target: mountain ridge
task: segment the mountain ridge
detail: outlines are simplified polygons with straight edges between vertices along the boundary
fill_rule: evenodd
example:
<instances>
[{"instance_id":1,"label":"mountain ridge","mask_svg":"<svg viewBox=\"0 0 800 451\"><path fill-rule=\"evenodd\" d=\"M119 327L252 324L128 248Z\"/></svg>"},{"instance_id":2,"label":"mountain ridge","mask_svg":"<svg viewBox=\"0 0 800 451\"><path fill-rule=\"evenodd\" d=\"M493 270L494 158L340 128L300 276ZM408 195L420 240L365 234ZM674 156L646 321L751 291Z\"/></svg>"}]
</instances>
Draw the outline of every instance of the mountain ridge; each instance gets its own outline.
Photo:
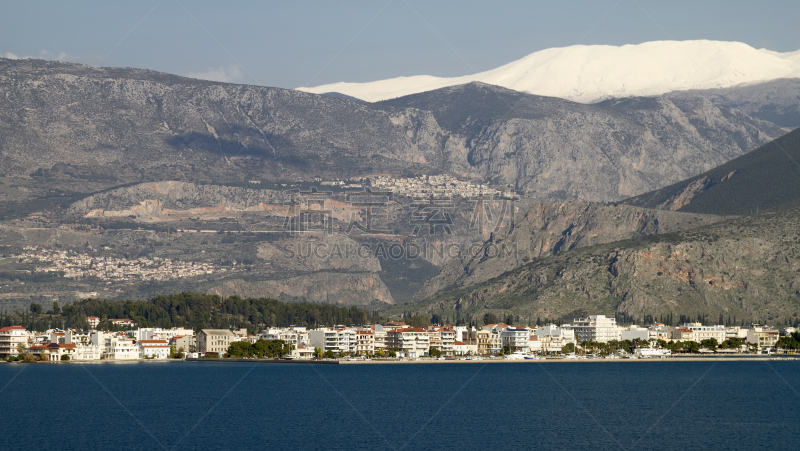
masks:
<instances>
[{"instance_id":1,"label":"mountain ridge","mask_svg":"<svg viewBox=\"0 0 800 451\"><path fill-rule=\"evenodd\" d=\"M752 47L738 42L695 40L691 41L652 41L639 44L618 46L598 45L581 45L541 50L497 68L475 74L449 78L422 75L359 83L340 82L313 87L299 87L298 90L317 93L336 92L371 102L391 99L411 94L477 81L500 86L526 93L563 98L583 103L592 103L612 98L661 95L674 91L719 88L770 81L775 79L791 77L800 78L800 51L781 53Z\"/></svg>"}]
</instances>

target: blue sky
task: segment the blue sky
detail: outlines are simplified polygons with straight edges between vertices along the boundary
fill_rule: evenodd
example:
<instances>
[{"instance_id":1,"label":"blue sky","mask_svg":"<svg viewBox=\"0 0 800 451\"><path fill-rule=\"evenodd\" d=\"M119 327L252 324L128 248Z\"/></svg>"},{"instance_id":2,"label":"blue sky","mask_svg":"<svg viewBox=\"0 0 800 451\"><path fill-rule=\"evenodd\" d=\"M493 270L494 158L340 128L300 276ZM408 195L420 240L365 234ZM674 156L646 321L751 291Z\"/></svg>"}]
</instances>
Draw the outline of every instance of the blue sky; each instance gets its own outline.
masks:
<instances>
[{"instance_id":1,"label":"blue sky","mask_svg":"<svg viewBox=\"0 0 800 451\"><path fill-rule=\"evenodd\" d=\"M541 49L579 44L633 44L656 40L712 39L743 42L755 47L784 52L800 49L796 20L800 15L800 1L685 1L609 0L564 2L500 1L491 2L395 0L361 1L229 2L157 0L130 2L71 2L30 0L4 3L0 17L0 56L38 57L106 66L137 67L216 80L290 88L344 81L361 82L406 75L458 76L494 68Z\"/></svg>"}]
</instances>

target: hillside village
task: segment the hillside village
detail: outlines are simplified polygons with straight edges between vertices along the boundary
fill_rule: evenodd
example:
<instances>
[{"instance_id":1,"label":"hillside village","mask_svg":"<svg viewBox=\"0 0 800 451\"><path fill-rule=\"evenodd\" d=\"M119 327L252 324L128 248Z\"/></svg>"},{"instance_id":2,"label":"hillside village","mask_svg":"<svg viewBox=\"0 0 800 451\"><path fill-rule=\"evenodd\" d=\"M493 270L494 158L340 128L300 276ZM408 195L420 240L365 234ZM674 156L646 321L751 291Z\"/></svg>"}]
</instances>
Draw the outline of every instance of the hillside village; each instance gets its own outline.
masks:
<instances>
[{"instance_id":1,"label":"hillside village","mask_svg":"<svg viewBox=\"0 0 800 451\"><path fill-rule=\"evenodd\" d=\"M437 194L453 196L459 196L467 198L482 196L489 198L497 196L514 197L515 193L511 191L502 192L485 184L462 181L450 175L443 175L421 176L412 178L385 176L378 176L371 179L371 186L381 189L392 191L394 194L413 197L428 194Z\"/></svg>"},{"instance_id":2,"label":"hillside village","mask_svg":"<svg viewBox=\"0 0 800 451\"><path fill-rule=\"evenodd\" d=\"M112 282L145 280L160 281L201 275L212 274L216 271L225 271L225 269L219 269L208 263L190 262L177 260L163 259L158 257L130 259L106 256L96 256L72 251L51 249L35 246L26 246L21 254L11 256L11 258L18 259L23 263L45 263L46 266L36 267L35 272L52 273L62 273L65 278L79 279L87 277L96 277L102 280Z\"/></svg>"}]
</instances>

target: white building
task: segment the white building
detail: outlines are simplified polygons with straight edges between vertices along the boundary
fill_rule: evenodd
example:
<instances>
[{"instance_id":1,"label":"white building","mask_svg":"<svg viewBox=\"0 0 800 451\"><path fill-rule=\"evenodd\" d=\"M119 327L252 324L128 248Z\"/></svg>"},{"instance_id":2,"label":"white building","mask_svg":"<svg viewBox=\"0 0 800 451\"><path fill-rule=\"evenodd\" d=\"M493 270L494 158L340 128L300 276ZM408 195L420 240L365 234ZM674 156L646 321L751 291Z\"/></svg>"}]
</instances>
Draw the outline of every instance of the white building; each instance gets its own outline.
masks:
<instances>
[{"instance_id":1,"label":"white building","mask_svg":"<svg viewBox=\"0 0 800 451\"><path fill-rule=\"evenodd\" d=\"M453 353L456 355L476 355L478 352L478 344L469 344L459 341L454 341L452 347L453 345Z\"/></svg>"},{"instance_id":2,"label":"white building","mask_svg":"<svg viewBox=\"0 0 800 451\"><path fill-rule=\"evenodd\" d=\"M102 357L104 350L104 348L89 341L87 344L83 342L75 344L75 349L74 356L71 358L77 361L100 360Z\"/></svg>"},{"instance_id":3,"label":"white building","mask_svg":"<svg viewBox=\"0 0 800 451\"><path fill-rule=\"evenodd\" d=\"M89 325L91 329L96 329L99 324L100 320L100 318L95 316L89 316L87 319Z\"/></svg>"},{"instance_id":4,"label":"white building","mask_svg":"<svg viewBox=\"0 0 800 451\"><path fill-rule=\"evenodd\" d=\"M552 352L550 349L557 347L559 351L565 345L570 343L577 344L574 330L566 327L560 327L553 324L549 324L538 328L533 331L533 334L537 336L543 342L541 343L548 342L546 347L550 350L544 352ZM544 351L544 344L542 344L542 350Z\"/></svg>"},{"instance_id":5,"label":"white building","mask_svg":"<svg viewBox=\"0 0 800 451\"><path fill-rule=\"evenodd\" d=\"M313 359L314 348L301 346L292 350L291 357L294 359Z\"/></svg>"},{"instance_id":6,"label":"white building","mask_svg":"<svg viewBox=\"0 0 800 451\"><path fill-rule=\"evenodd\" d=\"M570 328L574 331L576 338L579 342L588 341L592 341L600 343L604 343L620 339L620 333L614 318L608 318L604 315L591 315L586 318L575 318Z\"/></svg>"},{"instance_id":7,"label":"white building","mask_svg":"<svg viewBox=\"0 0 800 451\"><path fill-rule=\"evenodd\" d=\"M718 343L725 341L727 334L725 327L721 325L717 326L704 326L700 323L688 323L675 328L671 332L671 338L674 340L700 342L707 339L716 339Z\"/></svg>"},{"instance_id":8,"label":"white building","mask_svg":"<svg viewBox=\"0 0 800 451\"><path fill-rule=\"evenodd\" d=\"M386 345L388 349L397 349L402 352L407 356L411 358L423 357L427 355L430 348L430 339L426 330L421 328L404 328L402 329L397 329L387 332ZM455 351L455 342L454 344L454 353Z\"/></svg>"},{"instance_id":9,"label":"white building","mask_svg":"<svg viewBox=\"0 0 800 451\"><path fill-rule=\"evenodd\" d=\"M529 346L530 331L524 328L516 329L518 328L509 327L501 331L500 335L502 347L510 346L512 352L519 350L526 350Z\"/></svg>"},{"instance_id":10,"label":"white building","mask_svg":"<svg viewBox=\"0 0 800 451\"><path fill-rule=\"evenodd\" d=\"M105 337L105 352L108 360L138 360L140 357L140 351L138 347L132 340L114 335L112 336Z\"/></svg>"},{"instance_id":11,"label":"white building","mask_svg":"<svg viewBox=\"0 0 800 451\"><path fill-rule=\"evenodd\" d=\"M650 336L648 328L640 327L635 325L631 325L631 326L627 328L620 331L620 340L630 340L632 341L637 339L645 341L649 341Z\"/></svg>"},{"instance_id":12,"label":"white building","mask_svg":"<svg viewBox=\"0 0 800 451\"><path fill-rule=\"evenodd\" d=\"M142 358L165 359L169 358L170 346L166 340L139 340L137 343Z\"/></svg>"},{"instance_id":13,"label":"white building","mask_svg":"<svg viewBox=\"0 0 800 451\"><path fill-rule=\"evenodd\" d=\"M356 352L358 343L355 330L344 328L340 329L326 328L320 328L320 329L309 331L308 336L309 343L311 347L319 347L323 352L330 351L336 354L348 352Z\"/></svg>"},{"instance_id":14,"label":"white building","mask_svg":"<svg viewBox=\"0 0 800 451\"><path fill-rule=\"evenodd\" d=\"M164 340L168 341L177 336L189 336L194 337L194 332L192 329L178 328L165 329L159 328L138 328L135 332L134 337L138 340Z\"/></svg>"},{"instance_id":15,"label":"white building","mask_svg":"<svg viewBox=\"0 0 800 451\"><path fill-rule=\"evenodd\" d=\"M20 344L24 348L28 346L29 333L23 326L10 326L6 327L0 328L0 357L14 356L19 355L18 348Z\"/></svg>"}]
</instances>

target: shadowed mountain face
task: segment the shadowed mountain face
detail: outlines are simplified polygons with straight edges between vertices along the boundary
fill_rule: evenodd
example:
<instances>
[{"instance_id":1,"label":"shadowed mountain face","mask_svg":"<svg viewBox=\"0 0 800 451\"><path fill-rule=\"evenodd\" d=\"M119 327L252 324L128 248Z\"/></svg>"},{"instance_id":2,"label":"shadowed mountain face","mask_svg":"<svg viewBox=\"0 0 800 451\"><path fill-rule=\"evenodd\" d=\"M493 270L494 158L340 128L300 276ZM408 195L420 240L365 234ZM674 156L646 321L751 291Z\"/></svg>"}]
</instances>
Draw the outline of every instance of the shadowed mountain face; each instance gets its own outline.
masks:
<instances>
[{"instance_id":1,"label":"shadowed mountain face","mask_svg":"<svg viewBox=\"0 0 800 451\"><path fill-rule=\"evenodd\" d=\"M800 220L800 209L796 206L744 218L738 218L691 230L581 248L539 259L487 281L451 291L443 291L424 301L403 306L403 311L444 316L481 317L486 311L518 316L524 322L541 318L552 321L580 309L610 315L621 313L638 317L649 315L655 318L668 314L706 317L713 321L720 316L738 318L744 321L794 322L800 303L800 237L797 225Z\"/></svg>"},{"instance_id":2,"label":"shadowed mountain face","mask_svg":"<svg viewBox=\"0 0 800 451\"><path fill-rule=\"evenodd\" d=\"M207 82L134 69L98 69L77 65L28 60L20 61L0 60L0 91L4 99L0 108L0 170L4 175L61 174L90 166L95 174L108 174L112 183L175 179L198 181L226 181L247 179L282 179L343 176L418 167L427 170L451 169L444 157L446 136L429 113L417 111L394 112L374 109L363 103L289 90ZM465 159L460 157L461 165L467 167Z\"/></svg>"},{"instance_id":3,"label":"shadowed mountain face","mask_svg":"<svg viewBox=\"0 0 800 451\"><path fill-rule=\"evenodd\" d=\"M0 59L0 173L7 176L38 176L65 181L87 180L108 187L144 181L179 180L208 183L259 179L334 178L390 172L448 173L514 187L521 193L552 200L614 200L655 189L710 169L782 134L783 129L728 108L718 108L706 99L635 98L586 106L558 99L529 95L481 84L464 85L374 104L289 90L209 82L136 69L99 69L79 65L40 61Z\"/></svg>"},{"instance_id":4,"label":"shadowed mountain face","mask_svg":"<svg viewBox=\"0 0 800 451\"><path fill-rule=\"evenodd\" d=\"M712 170L670 186L641 195L624 201L624 203L641 207L723 215L745 215L772 208L780 207L800 201L800 130L796 130L751 152L726 163Z\"/></svg>"}]
</instances>

